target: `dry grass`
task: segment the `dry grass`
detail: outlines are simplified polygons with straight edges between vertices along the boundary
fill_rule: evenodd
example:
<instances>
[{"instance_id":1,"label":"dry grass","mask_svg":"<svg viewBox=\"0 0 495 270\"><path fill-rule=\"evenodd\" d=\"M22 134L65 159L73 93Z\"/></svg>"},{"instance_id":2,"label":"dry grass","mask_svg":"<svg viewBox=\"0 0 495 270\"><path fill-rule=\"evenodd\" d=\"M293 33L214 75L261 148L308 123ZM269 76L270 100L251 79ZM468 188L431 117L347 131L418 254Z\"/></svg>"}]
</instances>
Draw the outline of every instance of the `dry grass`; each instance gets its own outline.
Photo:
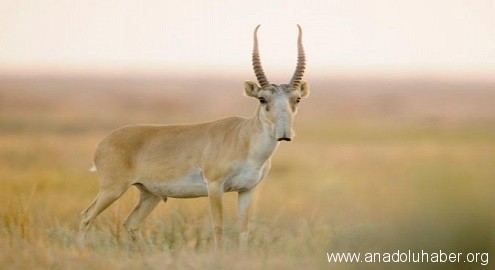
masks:
<instances>
[{"instance_id":1,"label":"dry grass","mask_svg":"<svg viewBox=\"0 0 495 270\"><path fill-rule=\"evenodd\" d=\"M256 103L240 96L240 81L232 80L226 85L207 82L212 90L202 92L200 97L194 97L194 84L181 81L157 80L116 82L112 80L3 78L0 83L0 176L1 180L0 213L0 265L8 269L167 269L210 269L365 268L381 269L385 265L371 264L328 264L325 252L392 252L401 249L459 252L485 252L494 250L495 198L495 92L492 85L469 83L459 84L431 81L360 82L324 81L314 83L312 96L303 103L297 120L295 141L281 145L273 160L273 169L258 191L249 252L244 254L234 248L235 235L232 229L235 205L235 194L228 194L227 222L228 249L214 252L206 199L172 200L158 207L147 220L144 232L153 249L147 253L138 252L129 244L121 224L136 202L136 192L131 190L98 218L91 233L88 246L79 248L74 242L80 211L88 205L97 192L97 178L89 172L94 147L104 134L122 124L140 122L180 122L203 121L229 115L250 115ZM478 268L479 264L410 265L392 264L393 269L423 269L428 266L456 267L460 269Z\"/></svg>"}]
</instances>

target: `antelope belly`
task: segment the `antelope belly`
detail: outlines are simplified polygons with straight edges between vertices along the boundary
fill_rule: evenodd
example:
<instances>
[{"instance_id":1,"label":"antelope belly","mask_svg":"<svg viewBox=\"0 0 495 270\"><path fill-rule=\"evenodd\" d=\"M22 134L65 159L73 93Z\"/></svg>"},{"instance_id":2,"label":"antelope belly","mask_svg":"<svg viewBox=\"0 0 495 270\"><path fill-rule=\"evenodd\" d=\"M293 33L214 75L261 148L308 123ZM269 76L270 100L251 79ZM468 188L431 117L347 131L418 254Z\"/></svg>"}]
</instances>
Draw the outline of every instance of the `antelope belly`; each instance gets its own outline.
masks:
<instances>
[{"instance_id":1,"label":"antelope belly","mask_svg":"<svg viewBox=\"0 0 495 270\"><path fill-rule=\"evenodd\" d=\"M178 180L163 183L143 184L146 188L156 195L164 198L168 197L173 198L188 198L203 197L208 195L207 185L204 177L201 170L197 170Z\"/></svg>"}]
</instances>

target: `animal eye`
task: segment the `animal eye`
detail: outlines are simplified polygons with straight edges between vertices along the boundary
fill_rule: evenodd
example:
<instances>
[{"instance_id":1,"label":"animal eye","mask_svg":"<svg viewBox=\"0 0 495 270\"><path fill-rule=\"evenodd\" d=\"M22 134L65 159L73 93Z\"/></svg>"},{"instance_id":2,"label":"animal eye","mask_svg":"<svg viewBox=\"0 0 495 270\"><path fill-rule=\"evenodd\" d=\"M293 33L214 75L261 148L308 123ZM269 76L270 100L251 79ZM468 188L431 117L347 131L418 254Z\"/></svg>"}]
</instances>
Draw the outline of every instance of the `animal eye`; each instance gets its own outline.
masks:
<instances>
[{"instance_id":1,"label":"animal eye","mask_svg":"<svg viewBox=\"0 0 495 270\"><path fill-rule=\"evenodd\" d=\"M261 104L266 104L267 102L265 98L261 97L258 98Z\"/></svg>"},{"instance_id":2,"label":"animal eye","mask_svg":"<svg viewBox=\"0 0 495 270\"><path fill-rule=\"evenodd\" d=\"M296 103L300 103L301 99L299 96L296 100Z\"/></svg>"}]
</instances>

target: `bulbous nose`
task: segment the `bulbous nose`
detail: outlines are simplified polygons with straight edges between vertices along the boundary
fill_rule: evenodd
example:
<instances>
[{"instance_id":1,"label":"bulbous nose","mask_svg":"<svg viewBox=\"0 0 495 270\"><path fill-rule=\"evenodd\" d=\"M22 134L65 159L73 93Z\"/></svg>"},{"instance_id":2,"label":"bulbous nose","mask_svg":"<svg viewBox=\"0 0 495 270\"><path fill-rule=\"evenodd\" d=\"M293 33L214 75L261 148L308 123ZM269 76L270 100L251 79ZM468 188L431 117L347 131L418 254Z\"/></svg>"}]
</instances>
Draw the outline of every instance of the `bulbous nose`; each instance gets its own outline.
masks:
<instances>
[{"instance_id":1,"label":"bulbous nose","mask_svg":"<svg viewBox=\"0 0 495 270\"><path fill-rule=\"evenodd\" d=\"M291 141L291 138L283 137L279 138L278 137L277 141Z\"/></svg>"}]
</instances>

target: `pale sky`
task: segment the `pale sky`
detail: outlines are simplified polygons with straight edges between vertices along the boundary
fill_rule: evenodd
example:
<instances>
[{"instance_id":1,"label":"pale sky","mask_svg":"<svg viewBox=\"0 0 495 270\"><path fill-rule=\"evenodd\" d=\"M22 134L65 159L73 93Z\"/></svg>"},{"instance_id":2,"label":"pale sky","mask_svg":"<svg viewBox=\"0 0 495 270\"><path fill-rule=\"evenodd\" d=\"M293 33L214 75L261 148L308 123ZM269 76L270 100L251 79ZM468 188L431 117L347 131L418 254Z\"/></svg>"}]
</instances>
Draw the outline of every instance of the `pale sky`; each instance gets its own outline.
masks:
<instances>
[{"instance_id":1,"label":"pale sky","mask_svg":"<svg viewBox=\"0 0 495 270\"><path fill-rule=\"evenodd\" d=\"M417 0L265 1L201 1L197 0L181 1L68 1L0 0L0 73L82 73L131 72L180 74L203 73L245 74L251 71L252 31L257 24L262 24L259 35L262 60L266 72L273 76L290 77L296 62L296 39L298 22L303 28L306 51L308 58L308 73L319 75L350 73L437 73L442 74L495 75L495 1L491 0Z\"/></svg>"}]
</instances>

